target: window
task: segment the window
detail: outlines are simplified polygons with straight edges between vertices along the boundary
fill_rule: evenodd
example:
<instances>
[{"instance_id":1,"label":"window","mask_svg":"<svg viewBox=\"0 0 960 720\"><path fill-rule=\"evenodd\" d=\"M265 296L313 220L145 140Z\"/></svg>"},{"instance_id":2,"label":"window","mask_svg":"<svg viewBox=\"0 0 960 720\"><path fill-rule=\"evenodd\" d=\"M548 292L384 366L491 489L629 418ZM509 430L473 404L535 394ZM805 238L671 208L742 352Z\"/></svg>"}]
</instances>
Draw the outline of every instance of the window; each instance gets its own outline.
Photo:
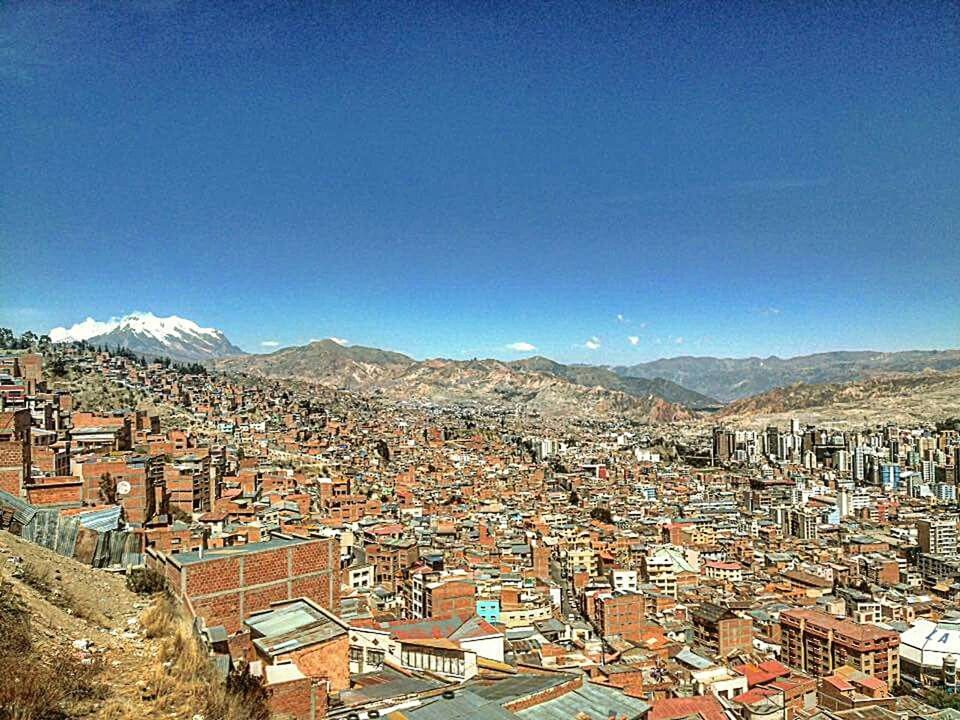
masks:
<instances>
[{"instance_id":1,"label":"window","mask_svg":"<svg viewBox=\"0 0 960 720\"><path fill-rule=\"evenodd\" d=\"M384 658L384 652L381 650L371 650L373 649L367 651L367 659L368 665L378 669L382 667Z\"/></svg>"},{"instance_id":2,"label":"window","mask_svg":"<svg viewBox=\"0 0 960 720\"><path fill-rule=\"evenodd\" d=\"M361 647L350 646L349 651L349 661L352 663L363 664L364 658L364 649ZM382 656L381 659L382 662Z\"/></svg>"}]
</instances>

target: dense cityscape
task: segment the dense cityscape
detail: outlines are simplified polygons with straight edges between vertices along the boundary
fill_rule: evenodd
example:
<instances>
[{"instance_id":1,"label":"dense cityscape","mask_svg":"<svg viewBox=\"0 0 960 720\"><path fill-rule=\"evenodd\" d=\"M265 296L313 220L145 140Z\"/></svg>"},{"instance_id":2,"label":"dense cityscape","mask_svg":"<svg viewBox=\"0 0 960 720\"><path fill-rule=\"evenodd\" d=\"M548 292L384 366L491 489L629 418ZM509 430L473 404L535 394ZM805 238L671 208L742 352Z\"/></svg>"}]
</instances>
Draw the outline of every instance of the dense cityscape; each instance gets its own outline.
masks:
<instances>
[{"instance_id":1,"label":"dense cityscape","mask_svg":"<svg viewBox=\"0 0 960 720\"><path fill-rule=\"evenodd\" d=\"M665 425L613 419L553 418L509 408L396 401L294 381L266 380L84 343L52 344L31 334L0 359L0 528L65 559L105 574L128 574L184 620L214 682L251 676L268 711L298 718L461 717L720 719L951 717L960 653L960 565L956 487L960 450L956 421L908 427L887 424L842 430L800 423L754 428L711 423L708 415ZM91 640L66 636L57 639L88 660L99 652ZM143 690L144 718L163 691L154 686ZM9 580L45 587L20 565ZM144 642L141 621L131 620L127 634Z\"/></svg>"},{"instance_id":2,"label":"dense cityscape","mask_svg":"<svg viewBox=\"0 0 960 720\"><path fill-rule=\"evenodd\" d=\"M0 720L960 720L960 2L953 0L496 1L0 0Z\"/></svg>"}]
</instances>

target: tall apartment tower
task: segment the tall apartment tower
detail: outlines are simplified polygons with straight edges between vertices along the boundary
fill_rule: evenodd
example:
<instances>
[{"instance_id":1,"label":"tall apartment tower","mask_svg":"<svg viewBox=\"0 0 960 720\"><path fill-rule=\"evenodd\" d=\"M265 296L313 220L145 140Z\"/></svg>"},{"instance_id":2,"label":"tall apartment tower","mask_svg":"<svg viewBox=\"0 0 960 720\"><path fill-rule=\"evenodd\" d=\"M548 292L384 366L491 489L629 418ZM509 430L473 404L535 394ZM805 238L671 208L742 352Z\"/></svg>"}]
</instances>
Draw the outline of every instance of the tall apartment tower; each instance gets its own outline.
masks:
<instances>
[{"instance_id":1,"label":"tall apartment tower","mask_svg":"<svg viewBox=\"0 0 960 720\"><path fill-rule=\"evenodd\" d=\"M942 518L936 519L929 518L918 521L918 542L924 552L938 555L943 554L956 555L958 547L957 538L957 522L955 518Z\"/></svg>"}]
</instances>

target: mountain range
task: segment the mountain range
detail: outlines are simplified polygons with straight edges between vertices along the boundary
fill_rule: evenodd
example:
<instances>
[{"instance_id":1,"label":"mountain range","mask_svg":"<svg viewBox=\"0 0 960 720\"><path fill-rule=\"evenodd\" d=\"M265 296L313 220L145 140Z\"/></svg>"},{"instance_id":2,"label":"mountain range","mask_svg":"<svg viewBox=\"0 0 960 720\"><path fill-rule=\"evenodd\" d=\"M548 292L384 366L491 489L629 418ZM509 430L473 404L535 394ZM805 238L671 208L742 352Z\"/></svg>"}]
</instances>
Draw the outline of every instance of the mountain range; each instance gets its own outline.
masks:
<instances>
[{"instance_id":1,"label":"mountain range","mask_svg":"<svg viewBox=\"0 0 960 720\"><path fill-rule=\"evenodd\" d=\"M148 357L167 357L180 361L205 361L224 371L247 373L264 377L298 379L340 389L383 394L398 399L415 399L439 402L470 402L529 407L547 415L570 414L621 415L650 422L689 418L693 411L722 409L721 417L769 416L803 410L825 415L834 404L856 413L868 404L906 403L905 397L925 393L937 402L915 403L917 413L956 403L960 386L960 350L887 352L867 351L839 351L787 358L756 358L673 357L629 366L606 367L578 364L563 364L538 355L514 361L430 359L419 361L402 353L351 345L330 339L264 354L247 354L230 342L223 332L177 316L159 317L149 313L134 313L118 319L99 321L90 318L69 328L54 328L48 333L54 342L86 341L92 345L119 346Z\"/></svg>"},{"instance_id":2,"label":"mountain range","mask_svg":"<svg viewBox=\"0 0 960 720\"><path fill-rule=\"evenodd\" d=\"M273 378L297 379L343 389L382 394L394 398L456 403L472 402L529 408L547 415L620 415L642 421L659 422L687 419L694 415L687 407L653 392L654 388L674 389L671 383L627 381L602 368L579 369L542 359L512 363L492 359L462 361L443 359L417 361L403 354L359 346L344 346L330 338L299 347L286 348L266 355L248 355L218 359L213 365L222 371L239 372ZM676 388L676 393L685 397L701 397L682 388ZM602 386L604 380L617 387ZM586 383L587 378L601 382Z\"/></svg>"},{"instance_id":3,"label":"mountain range","mask_svg":"<svg viewBox=\"0 0 960 720\"><path fill-rule=\"evenodd\" d=\"M201 327L192 321L178 316L159 317L149 313L132 313L121 318L98 322L91 317L69 328L63 327L52 328L48 334L53 342L58 343L85 341L95 346L121 347L146 357L168 357L173 360L185 362L202 361L220 357L243 354L240 348L232 344L220 330Z\"/></svg>"},{"instance_id":4,"label":"mountain range","mask_svg":"<svg viewBox=\"0 0 960 720\"><path fill-rule=\"evenodd\" d=\"M620 376L631 378L663 378L700 393L726 402L758 394L776 388L802 383L806 384L845 383L892 372L911 373L929 369L942 371L960 367L960 350L892 352L864 351L838 351L786 358L772 357L726 358L682 356L611 369Z\"/></svg>"}]
</instances>

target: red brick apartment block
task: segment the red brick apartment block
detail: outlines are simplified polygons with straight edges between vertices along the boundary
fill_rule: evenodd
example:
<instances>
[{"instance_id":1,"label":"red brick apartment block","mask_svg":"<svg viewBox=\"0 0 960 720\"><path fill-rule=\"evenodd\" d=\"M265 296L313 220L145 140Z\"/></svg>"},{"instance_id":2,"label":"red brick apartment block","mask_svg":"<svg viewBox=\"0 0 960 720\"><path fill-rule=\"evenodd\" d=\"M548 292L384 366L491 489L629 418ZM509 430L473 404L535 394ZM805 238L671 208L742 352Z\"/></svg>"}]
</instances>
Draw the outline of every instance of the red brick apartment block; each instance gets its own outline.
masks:
<instances>
[{"instance_id":1,"label":"red brick apartment block","mask_svg":"<svg viewBox=\"0 0 960 720\"><path fill-rule=\"evenodd\" d=\"M289 681L272 684L268 686L269 698L268 704L271 711L274 715L280 715L298 720L318 720L326 716L327 706L327 692L322 683L307 677L300 677Z\"/></svg>"},{"instance_id":2,"label":"red brick apartment block","mask_svg":"<svg viewBox=\"0 0 960 720\"><path fill-rule=\"evenodd\" d=\"M147 550L147 565L164 573L174 593L178 595L194 616L202 617L207 626L223 625L230 634L240 631L244 620L253 613L266 609L274 602L304 597L334 612L338 611L340 595L339 574L339 542L336 538L323 539L276 535L264 542L193 552L167 555L153 548Z\"/></svg>"},{"instance_id":3,"label":"red brick apartment block","mask_svg":"<svg viewBox=\"0 0 960 720\"><path fill-rule=\"evenodd\" d=\"M72 426L72 439L80 449L93 448L100 448L114 451L129 450L131 446L132 429L130 415L107 415L85 412L75 412L71 414Z\"/></svg>"},{"instance_id":4,"label":"red brick apartment block","mask_svg":"<svg viewBox=\"0 0 960 720\"><path fill-rule=\"evenodd\" d=\"M26 382L28 394L32 395L36 394L38 387L42 380L42 366L43 364L42 355L34 353L20 355L19 360L21 375Z\"/></svg>"},{"instance_id":5,"label":"red brick apartment block","mask_svg":"<svg viewBox=\"0 0 960 720\"><path fill-rule=\"evenodd\" d=\"M470 581L445 581L434 587L428 587L427 608L426 616L434 618L445 618L457 615L471 615L476 613L476 586Z\"/></svg>"},{"instance_id":6,"label":"red brick apartment block","mask_svg":"<svg viewBox=\"0 0 960 720\"><path fill-rule=\"evenodd\" d=\"M123 507L125 520L132 525L141 526L153 517L157 511L155 487L162 484L164 468L162 458L154 458L144 455L127 454L102 456L79 465L79 473L83 481L83 502L90 504L106 503L110 500L105 495L101 483L116 488L116 502Z\"/></svg>"},{"instance_id":7,"label":"red brick apartment block","mask_svg":"<svg viewBox=\"0 0 960 720\"><path fill-rule=\"evenodd\" d=\"M24 482L30 478L31 458L31 415L28 409L14 411L0 412L0 489L17 497L21 496Z\"/></svg>"},{"instance_id":8,"label":"red brick apartment block","mask_svg":"<svg viewBox=\"0 0 960 720\"><path fill-rule=\"evenodd\" d=\"M596 598L596 612L597 622L603 636L618 635L627 640L639 642L643 633L646 608L644 595L637 593L616 593L610 596Z\"/></svg>"},{"instance_id":9,"label":"red brick apartment block","mask_svg":"<svg viewBox=\"0 0 960 720\"><path fill-rule=\"evenodd\" d=\"M50 477L34 478L32 482L25 486L27 502L36 506L59 505L81 505L82 499L83 479L73 476L67 475Z\"/></svg>"}]
</instances>

